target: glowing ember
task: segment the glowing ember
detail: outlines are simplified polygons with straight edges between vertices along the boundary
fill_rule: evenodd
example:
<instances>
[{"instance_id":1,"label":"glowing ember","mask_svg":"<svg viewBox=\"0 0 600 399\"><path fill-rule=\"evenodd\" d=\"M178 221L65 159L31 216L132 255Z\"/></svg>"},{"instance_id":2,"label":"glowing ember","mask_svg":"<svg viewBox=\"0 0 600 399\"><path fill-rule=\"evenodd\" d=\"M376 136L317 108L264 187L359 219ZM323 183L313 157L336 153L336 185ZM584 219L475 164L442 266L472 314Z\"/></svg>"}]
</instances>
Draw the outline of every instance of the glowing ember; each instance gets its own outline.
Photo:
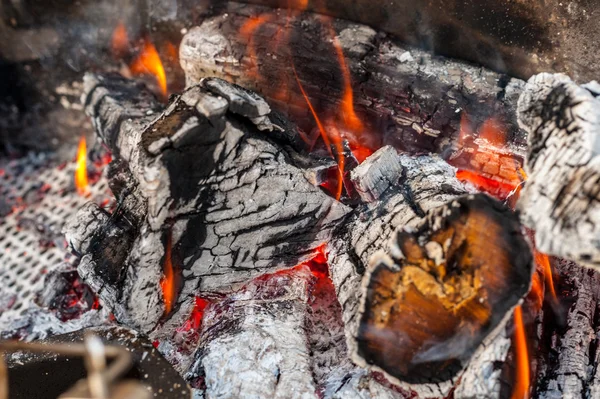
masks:
<instances>
[{"instance_id":1,"label":"glowing ember","mask_svg":"<svg viewBox=\"0 0 600 399\"><path fill-rule=\"evenodd\" d=\"M261 275L252 280L249 284L259 284L266 281L270 281L274 278L281 277L292 276L302 268L307 267L315 278L315 282L318 283L321 281L327 281L332 282L329 278L329 274L327 260L327 248L326 244L321 244L320 246L314 249L310 257L302 263L299 264L291 268L285 269L271 273Z\"/></svg>"},{"instance_id":2,"label":"glowing ember","mask_svg":"<svg viewBox=\"0 0 600 399\"><path fill-rule=\"evenodd\" d=\"M372 155L374 151L367 147L357 145L352 142L349 142L350 150L351 148L352 153L358 162L361 163L367 158L371 155Z\"/></svg>"},{"instance_id":3,"label":"glowing ember","mask_svg":"<svg viewBox=\"0 0 600 399\"><path fill-rule=\"evenodd\" d=\"M471 183L477 190L484 192L501 199L506 199L509 195L512 192L519 187L520 181L518 184L508 183L484 176L476 172L469 170L459 170L456 172L456 176L460 181Z\"/></svg>"},{"instance_id":4,"label":"glowing ember","mask_svg":"<svg viewBox=\"0 0 600 399\"><path fill-rule=\"evenodd\" d=\"M493 117L486 120L478 129L478 139L484 142L483 146L478 147L474 143L475 136L473 126L467 114L463 112L461 118L458 144L460 151L466 150L469 166L461 165L456 177L463 181L471 183L479 190L490 194L502 200L509 198L514 202L518 197L526 176L518 161L505 153L504 149L507 142L506 129L502 122Z\"/></svg>"},{"instance_id":5,"label":"glowing ember","mask_svg":"<svg viewBox=\"0 0 600 399\"><path fill-rule=\"evenodd\" d=\"M172 233L168 232L167 242L165 248L165 252L163 266L163 277L160 282L165 308L164 314L167 315L171 313L176 297L176 289L175 274L172 262Z\"/></svg>"},{"instance_id":6,"label":"glowing ember","mask_svg":"<svg viewBox=\"0 0 600 399\"><path fill-rule=\"evenodd\" d=\"M87 155L86 142L85 137L82 136L79 143L77 154L77 161L76 168L74 176L76 189L79 195L85 196L89 195L90 191L88 182L87 165Z\"/></svg>"},{"instance_id":7,"label":"glowing ember","mask_svg":"<svg viewBox=\"0 0 600 399\"><path fill-rule=\"evenodd\" d=\"M514 337L516 356L516 375L514 389L511 398L514 399L525 399L529 398L530 382L530 372L529 359L525 329L523 321L522 310L521 306L516 306L514 313L514 322L515 328Z\"/></svg>"},{"instance_id":8,"label":"glowing ember","mask_svg":"<svg viewBox=\"0 0 600 399\"><path fill-rule=\"evenodd\" d=\"M142 50L138 57L134 60L130 66L131 72L135 75L146 75L150 74L155 77L161 92L165 98L167 95L167 83L165 71L159 55L155 47L148 38L144 38L142 44Z\"/></svg>"},{"instance_id":9,"label":"glowing ember","mask_svg":"<svg viewBox=\"0 0 600 399\"><path fill-rule=\"evenodd\" d=\"M183 326L177 329L178 332L198 331L202 323L203 314L205 309L210 303L209 301L203 298L199 297L195 297L194 307L189 317L186 321Z\"/></svg>"},{"instance_id":10,"label":"glowing ember","mask_svg":"<svg viewBox=\"0 0 600 399\"><path fill-rule=\"evenodd\" d=\"M111 45L112 54L116 57L120 58L127 54L129 47L129 40L126 28L124 24L120 22L115 29L112 36Z\"/></svg>"}]
</instances>

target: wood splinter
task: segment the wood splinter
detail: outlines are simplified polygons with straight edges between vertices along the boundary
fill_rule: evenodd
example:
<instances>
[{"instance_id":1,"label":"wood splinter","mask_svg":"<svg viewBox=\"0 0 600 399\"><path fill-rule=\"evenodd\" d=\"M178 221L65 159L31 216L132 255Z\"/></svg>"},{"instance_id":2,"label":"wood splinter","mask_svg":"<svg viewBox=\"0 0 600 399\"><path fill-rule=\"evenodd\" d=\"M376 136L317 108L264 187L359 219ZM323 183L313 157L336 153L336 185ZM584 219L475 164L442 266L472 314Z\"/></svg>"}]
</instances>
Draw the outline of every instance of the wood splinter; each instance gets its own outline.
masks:
<instances>
[{"instance_id":1,"label":"wood splinter","mask_svg":"<svg viewBox=\"0 0 600 399\"><path fill-rule=\"evenodd\" d=\"M487 195L462 196L447 204L434 209L414 228L407 227L397 230L391 241L388 253L379 251L373 255L363 280L359 322L353 359L361 366L385 373L388 378L401 386L427 384L445 384L456 379L472 358L503 329L514 308L529 290L533 269L530 249L522 234L517 215Z\"/></svg>"}]
</instances>

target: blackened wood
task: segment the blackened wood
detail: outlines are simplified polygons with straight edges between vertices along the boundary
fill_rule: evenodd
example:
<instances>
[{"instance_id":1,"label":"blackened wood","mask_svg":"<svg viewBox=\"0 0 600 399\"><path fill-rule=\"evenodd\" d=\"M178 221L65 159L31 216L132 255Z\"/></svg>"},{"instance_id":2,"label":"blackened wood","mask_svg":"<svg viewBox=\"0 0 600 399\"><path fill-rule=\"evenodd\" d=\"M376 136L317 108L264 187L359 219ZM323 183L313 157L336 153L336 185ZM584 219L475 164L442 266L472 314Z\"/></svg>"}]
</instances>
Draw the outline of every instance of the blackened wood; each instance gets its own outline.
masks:
<instances>
[{"instance_id":1,"label":"blackened wood","mask_svg":"<svg viewBox=\"0 0 600 399\"><path fill-rule=\"evenodd\" d=\"M557 282L558 291L567 295L561 296L561 304L544 312L546 322L542 325L542 329L552 328L550 348L539 373L537 388L537 395L541 398L567 397L577 399L598 397L600 386L598 367L600 356L598 341L599 328L598 323L600 292L600 276L597 271L588 269L570 261L557 259L554 265L560 278Z\"/></svg>"},{"instance_id":2,"label":"blackened wood","mask_svg":"<svg viewBox=\"0 0 600 399\"><path fill-rule=\"evenodd\" d=\"M306 9L365 24L396 35L403 41L446 56L470 60L498 71L507 71L512 75L527 79L533 74L545 71L564 72L584 81L596 78L598 74L598 51L592 47L596 44L588 38L598 36L600 32L595 21L600 13L598 3L589 1L565 3L560 0L537 0L522 2L503 0L476 2L461 0L417 0L413 1L395 0L374 4L367 0L326 0L314 2L279 0L246 0L247 2L285 8L292 7L301 10Z\"/></svg>"}]
</instances>

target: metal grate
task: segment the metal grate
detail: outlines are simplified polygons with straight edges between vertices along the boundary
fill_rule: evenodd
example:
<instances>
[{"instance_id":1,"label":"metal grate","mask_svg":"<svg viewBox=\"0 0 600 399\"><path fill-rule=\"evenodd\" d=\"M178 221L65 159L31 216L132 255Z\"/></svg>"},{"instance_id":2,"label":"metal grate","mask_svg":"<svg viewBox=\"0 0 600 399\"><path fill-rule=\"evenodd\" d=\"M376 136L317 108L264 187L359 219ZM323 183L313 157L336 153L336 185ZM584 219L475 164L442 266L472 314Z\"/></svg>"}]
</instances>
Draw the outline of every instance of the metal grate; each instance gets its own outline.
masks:
<instances>
[{"instance_id":1,"label":"metal grate","mask_svg":"<svg viewBox=\"0 0 600 399\"><path fill-rule=\"evenodd\" d=\"M34 301L36 294L42 287L45 274L66 262L73 264L76 259L66 250L66 243L61 232L64 224L87 201L108 205L112 198L105 179L103 176L90 186L91 195L87 197L80 196L75 189L73 179L75 162L58 165L52 161L49 154L29 154L23 158L12 160L0 159L0 332L4 332L19 324L19 319L31 316L32 311L39 315L47 311L39 308Z\"/></svg>"}]
</instances>

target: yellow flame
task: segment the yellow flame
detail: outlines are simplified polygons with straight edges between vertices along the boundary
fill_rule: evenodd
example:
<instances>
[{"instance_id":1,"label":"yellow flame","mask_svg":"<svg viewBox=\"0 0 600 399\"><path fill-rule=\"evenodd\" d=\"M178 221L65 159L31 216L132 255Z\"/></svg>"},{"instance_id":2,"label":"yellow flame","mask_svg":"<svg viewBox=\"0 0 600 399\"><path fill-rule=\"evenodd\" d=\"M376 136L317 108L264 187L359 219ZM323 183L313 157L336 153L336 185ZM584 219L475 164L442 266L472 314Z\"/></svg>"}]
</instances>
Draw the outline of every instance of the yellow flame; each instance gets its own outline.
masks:
<instances>
[{"instance_id":1,"label":"yellow flame","mask_svg":"<svg viewBox=\"0 0 600 399\"><path fill-rule=\"evenodd\" d=\"M82 136L79 143L77 154L77 161L76 168L74 176L75 184L78 194L84 196L89 194L89 188L87 170L87 156L86 141L84 136Z\"/></svg>"}]
</instances>

